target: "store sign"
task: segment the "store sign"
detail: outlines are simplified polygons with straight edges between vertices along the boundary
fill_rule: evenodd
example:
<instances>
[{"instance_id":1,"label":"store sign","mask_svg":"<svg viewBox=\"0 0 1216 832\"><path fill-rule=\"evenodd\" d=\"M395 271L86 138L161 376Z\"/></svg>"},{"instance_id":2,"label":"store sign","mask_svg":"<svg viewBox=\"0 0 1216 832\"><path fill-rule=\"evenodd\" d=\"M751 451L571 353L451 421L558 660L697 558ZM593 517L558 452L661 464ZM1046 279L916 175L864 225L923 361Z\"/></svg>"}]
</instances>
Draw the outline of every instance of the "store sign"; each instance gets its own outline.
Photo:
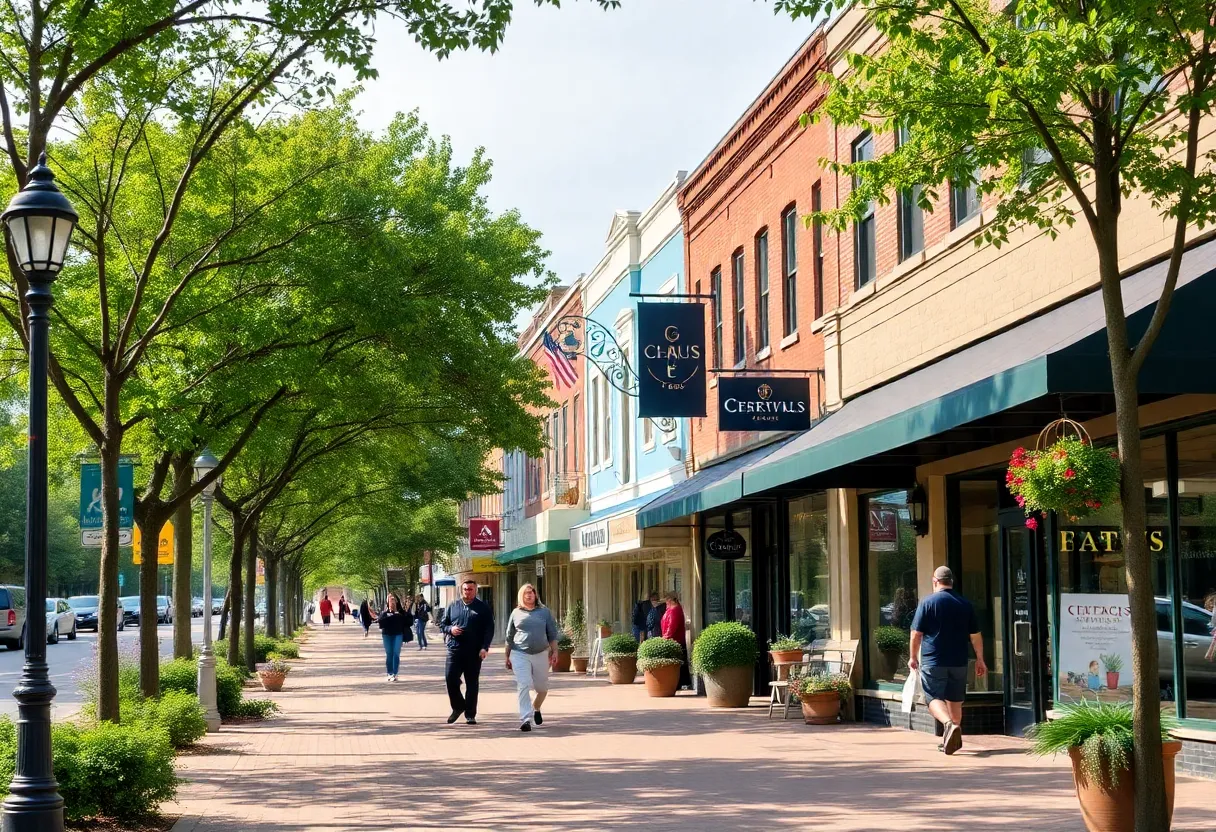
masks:
<instances>
[{"instance_id":1,"label":"store sign","mask_svg":"<svg viewBox=\"0 0 1216 832\"><path fill-rule=\"evenodd\" d=\"M607 521L603 521L582 527L577 530L579 551L584 553L597 550L607 550L609 543L609 529Z\"/></svg>"},{"instance_id":2,"label":"store sign","mask_svg":"<svg viewBox=\"0 0 1216 832\"><path fill-rule=\"evenodd\" d=\"M508 569L492 557L474 557L470 559L470 571L476 573L505 573Z\"/></svg>"},{"instance_id":3,"label":"store sign","mask_svg":"<svg viewBox=\"0 0 1216 832\"><path fill-rule=\"evenodd\" d=\"M639 341L638 358L638 416L642 418L659 417L704 417L706 412L705 323L705 305L700 303L640 303L637 308Z\"/></svg>"},{"instance_id":4,"label":"store sign","mask_svg":"<svg viewBox=\"0 0 1216 832\"><path fill-rule=\"evenodd\" d=\"M1074 527L1060 529L1060 544L1059 548L1062 553L1085 552L1100 554L1110 554L1122 552L1121 531L1118 527ZM1167 537L1167 529L1160 527L1151 527L1146 530L1146 542L1151 553L1159 553L1164 551Z\"/></svg>"},{"instance_id":5,"label":"store sign","mask_svg":"<svg viewBox=\"0 0 1216 832\"><path fill-rule=\"evenodd\" d=\"M870 508L868 523L868 547L870 551L879 552L885 552L896 551L898 547L898 537L899 515L896 510L883 508Z\"/></svg>"},{"instance_id":6,"label":"store sign","mask_svg":"<svg viewBox=\"0 0 1216 832\"><path fill-rule=\"evenodd\" d=\"M469 538L471 551L494 551L502 548L501 519L474 518L470 522Z\"/></svg>"},{"instance_id":7,"label":"store sign","mask_svg":"<svg viewBox=\"0 0 1216 832\"><path fill-rule=\"evenodd\" d=\"M1062 701L1079 701L1083 699L1116 702L1131 701L1133 680L1132 667L1131 614L1128 596L1124 594L1085 594L1061 593L1060 598L1059 688Z\"/></svg>"},{"instance_id":8,"label":"store sign","mask_svg":"<svg viewBox=\"0 0 1216 832\"><path fill-rule=\"evenodd\" d=\"M746 556L747 548L746 541L741 534L733 530L721 530L708 536L705 543L706 552L717 560L737 560Z\"/></svg>"},{"instance_id":9,"label":"store sign","mask_svg":"<svg viewBox=\"0 0 1216 832\"><path fill-rule=\"evenodd\" d=\"M719 378L719 403L718 418L720 431L807 431L811 425L810 387L808 378L746 377L725 377Z\"/></svg>"},{"instance_id":10,"label":"store sign","mask_svg":"<svg viewBox=\"0 0 1216 832\"><path fill-rule=\"evenodd\" d=\"M174 553L174 527L172 521L167 521L161 531L158 541L158 564L168 565L173 563ZM142 542L142 531L137 524L133 531L133 563L139 566L142 562L141 546Z\"/></svg>"}]
</instances>

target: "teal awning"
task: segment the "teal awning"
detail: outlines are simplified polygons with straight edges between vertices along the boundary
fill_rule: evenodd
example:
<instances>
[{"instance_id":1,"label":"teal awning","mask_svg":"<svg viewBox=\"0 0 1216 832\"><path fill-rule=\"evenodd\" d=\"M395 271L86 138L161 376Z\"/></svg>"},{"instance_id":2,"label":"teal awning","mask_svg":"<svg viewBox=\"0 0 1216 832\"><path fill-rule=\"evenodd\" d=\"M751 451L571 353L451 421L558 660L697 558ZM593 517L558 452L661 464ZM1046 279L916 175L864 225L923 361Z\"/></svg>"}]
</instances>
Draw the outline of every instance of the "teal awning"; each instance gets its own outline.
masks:
<instances>
[{"instance_id":1,"label":"teal awning","mask_svg":"<svg viewBox=\"0 0 1216 832\"><path fill-rule=\"evenodd\" d=\"M568 538L543 541L497 554L496 559L501 564L510 564L537 557L549 552L568 553L570 549L570 543Z\"/></svg>"},{"instance_id":2,"label":"teal awning","mask_svg":"<svg viewBox=\"0 0 1216 832\"><path fill-rule=\"evenodd\" d=\"M774 453L742 470L742 495L752 495L903 448L1046 397L1061 394L1110 394L1111 382L1102 299L1095 291L846 402L840 409ZM1207 242L1186 253L1167 321L1140 375L1140 394L1157 397L1190 393L1216 393L1216 340L1211 335L1216 307L1216 242ZM1166 264L1160 262L1124 279L1122 286L1132 343L1145 331L1164 283ZM952 455L947 447L939 456Z\"/></svg>"}]
</instances>

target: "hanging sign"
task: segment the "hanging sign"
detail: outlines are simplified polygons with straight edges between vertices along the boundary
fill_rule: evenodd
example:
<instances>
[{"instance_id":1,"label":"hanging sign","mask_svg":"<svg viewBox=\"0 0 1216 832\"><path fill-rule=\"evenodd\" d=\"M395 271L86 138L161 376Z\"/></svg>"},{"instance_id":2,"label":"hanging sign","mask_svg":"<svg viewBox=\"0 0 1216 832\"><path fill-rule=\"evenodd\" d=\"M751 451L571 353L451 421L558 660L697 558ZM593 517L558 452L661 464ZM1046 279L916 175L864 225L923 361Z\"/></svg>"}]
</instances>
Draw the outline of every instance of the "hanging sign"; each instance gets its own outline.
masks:
<instances>
[{"instance_id":1,"label":"hanging sign","mask_svg":"<svg viewBox=\"0 0 1216 832\"><path fill-rule=\"evenodd\" d=\"M1131 614L1128 596L1124 594L1062 593L1060 597L1059 687L1061 700L1078 701L1085 699L1114 702L1130 701L1132 697Z\"/></svg>"},{"instance_id":2,"label":"hanging sign","mask_svg":"<svg viewBox=\"0 0 1216 832\"><path fill-rule=\"evenodd\" d=\"M721 530L710 535L706 538L705 547L708 554L719 560L737 560L746 556L747 548L746 541L741 534L733 530Z\"/></svg>"},{"instance_id":3,"label":"hanging sign","mask_svg":"<svg viewBox=\"0 0 1216 832\"><path fill-rule=\"evenodd\" d=\"M470 522L469 538L471 551L490 551L502 549L501 524L501 519L473 518Z\"/></svg>"},{"instance_id":4,"label":"hanging sign","mask_svg":"<svg viewBox=\"0 0 1216 832\"><path fill-rule=\"evenodd\" d=\"M640 418L663 417L704 417L706 413L705 318L704 303L640 303L637 308L639 346L638 353L638 414Z\"/></svg>"},{"instance_id":5,"label":"hanging sign","mask_svg":"<svg viewBox=\"0 0 1216 832\"><path fill-rule=\"evenodd\" d=\"M101 474L100 463L82 463L81 468L79 514L79 524L82 532L99 532L91 536L82 536L82 546L101 547L100 531L103 527L103 514L101 488ZM119 529L131 529L133 525L134 490L133 483L133 463L120 461L118 468L119 504Z\"/></svg>"},{"instance_id":6,"label":"hanging sign","mask_svg":"<svg viewBox=\"0 0 1216 832\"><path fill-rule=\"evenodd\" d=\"M804 377L781 378L771 377L724 376L719 379L719 401L718 418L720 431L803 431L810 429L811 417L809 379Z\"/></svg>"},{"instance_id":7,"label":"hanging sign","mask_svg":"<svg viewBox=\"0 0 1216 832\"><path fill-rule=\"evenodd\" d=\"M161 531L159 538L158 554L157 563L163 565L172 564L174 560L174 527L172 521L167 521ZM133 545L134 549L133 560L134 565L140 565L142 561L141 552L141 530L137 524L133 531Z\"/></svg>"}]
</instances>

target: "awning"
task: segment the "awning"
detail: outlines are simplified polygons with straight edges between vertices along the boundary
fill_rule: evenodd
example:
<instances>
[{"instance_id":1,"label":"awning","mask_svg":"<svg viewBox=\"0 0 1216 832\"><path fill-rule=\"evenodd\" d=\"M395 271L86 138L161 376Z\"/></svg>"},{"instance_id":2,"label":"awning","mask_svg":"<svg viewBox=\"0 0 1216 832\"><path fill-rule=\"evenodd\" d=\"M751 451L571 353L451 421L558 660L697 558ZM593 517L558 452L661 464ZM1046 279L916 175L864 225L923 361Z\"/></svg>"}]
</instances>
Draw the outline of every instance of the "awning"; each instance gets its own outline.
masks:
<instances>
[{"instance_id":1,"label":"awning","mask_svg":"<svg viewBox=\"0 0 1216 832\"><path fill-rule=\"evenodd\" d=\"M638 511L637 518L637 528L649 528L678 518L687 516L735 501L743 496L741 470L775 453L795 437L790 437L783 440L702 469Z\"/></svg>"},{"instance_id":2,"label":"awning","mask_svg":"<svg viewBox=\"0 0 1216 832\"><path fill-rule=\"evenodd\" d=\"M1108 406L1111 383L1101 292L1095 291L851 400L833 414L764 459L748 466L742 473L742 494L751 495L839 469L974 423L1051 395L1056 413L1060 394L1101 394ZM1216 392L1216 339L1211 336L1216 313L1216 242L1205 243L1186 253L1166 324L1139 376L1142 398ZM1133 344L1145 330L1163 286L1167 263L1158 263L1123 279L1124 307L1129 316L1129 331ZM1008 425L1006 432L1025 429L1025 425ZM958 453L943 447L938 456Z\"/></svg>"},{"instance_id":3,"label":"awning","mask_svg":"<svg viewBox=\"0 0 1216 832\"><path fill-rule=\"evenodd\" d=\"M496 556L499 563L504 564L511 564L540 556L548 552L569 552L569 538L547 540L500 553Z\"/></svg>"}]
</instances>

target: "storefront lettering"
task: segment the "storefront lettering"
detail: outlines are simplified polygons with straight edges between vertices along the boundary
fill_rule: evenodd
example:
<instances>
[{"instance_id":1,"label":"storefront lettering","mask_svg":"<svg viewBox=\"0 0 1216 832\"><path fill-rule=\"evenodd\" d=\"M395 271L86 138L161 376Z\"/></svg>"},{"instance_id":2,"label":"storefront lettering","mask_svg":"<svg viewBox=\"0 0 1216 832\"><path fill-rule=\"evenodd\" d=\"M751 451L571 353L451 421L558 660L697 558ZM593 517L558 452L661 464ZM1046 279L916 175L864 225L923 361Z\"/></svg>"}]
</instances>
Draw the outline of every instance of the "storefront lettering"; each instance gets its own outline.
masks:
<instances>
[{"instance_id":1,"label":"storefront lettering","mask_svg":"<svg viewBox=\"0 0 1216 832\"><path fill-rule=\"evenodd\" d=\"M1118 529L1095 529L1061 529L1060 534L1060 551L1066 553L1076 551L1108 554L1123 551ZM1150 552L1159 553L1165 549L1165 529L1149 529L1145 533Z\"/></svg>"},{"instance_id":2,"label":"storefront lettering","mask_svg":"<svg viewBox=\"0 0 1216 832\"><path fill-rule=\"evenodd\" d=\"M585 530L581 534L581 541L584 548L603 546L607 544L607 529L603 527Z\"/></svg>"}]
</instances>

